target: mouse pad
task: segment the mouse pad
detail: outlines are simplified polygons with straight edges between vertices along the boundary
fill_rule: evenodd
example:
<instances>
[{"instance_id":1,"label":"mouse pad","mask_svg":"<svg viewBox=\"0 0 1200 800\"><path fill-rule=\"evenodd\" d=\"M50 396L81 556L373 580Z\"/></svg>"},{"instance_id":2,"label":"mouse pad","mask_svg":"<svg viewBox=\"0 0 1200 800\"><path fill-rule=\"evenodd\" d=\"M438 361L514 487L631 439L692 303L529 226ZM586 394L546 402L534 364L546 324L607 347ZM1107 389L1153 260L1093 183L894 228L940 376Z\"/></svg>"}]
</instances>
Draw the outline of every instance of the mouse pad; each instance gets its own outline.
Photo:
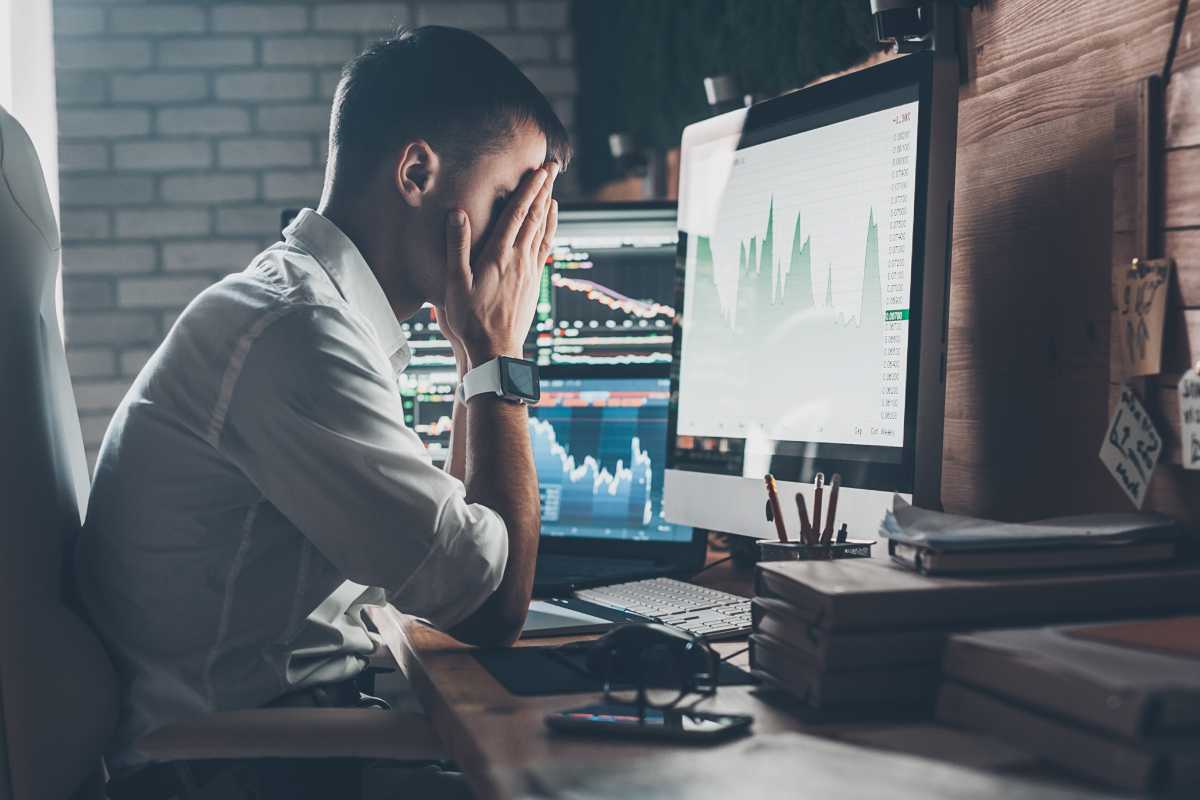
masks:
<instances>
[{"instance_id":1,"label":"mouse pad","mask_svg":"<svg viewBox=\"0 0 1200 800\"><path fill-rule=\"evenodd\" d=\"M597 693L603 690L602 679L586 669L586 652L566 652L549 647L519 647L475 651L472 656L511 694L521 696L536 696L581 693ZM720 663L718 675L720 686L754 685L757 681L750 673L727 663Z\"/></svg>"}]
</instances>

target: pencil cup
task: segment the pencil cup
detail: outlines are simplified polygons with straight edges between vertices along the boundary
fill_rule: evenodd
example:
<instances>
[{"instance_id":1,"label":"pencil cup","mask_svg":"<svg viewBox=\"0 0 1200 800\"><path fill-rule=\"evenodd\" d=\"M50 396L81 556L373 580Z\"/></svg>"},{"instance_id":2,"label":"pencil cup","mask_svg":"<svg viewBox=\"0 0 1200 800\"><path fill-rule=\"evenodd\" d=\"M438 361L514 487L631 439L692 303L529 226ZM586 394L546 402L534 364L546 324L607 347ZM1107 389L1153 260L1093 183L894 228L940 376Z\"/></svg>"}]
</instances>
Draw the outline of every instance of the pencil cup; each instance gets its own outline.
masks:
<instances>
[{"instance_id":1,"label":"pencil cup","mask_svg":"<svg viewBox=\"0 0 1200 800\"><path fill-rule=\"evenodd\" d=\"M874 541L856 540L849 540L842 542L832 542L828 544L809 545L798 542L782 542L771 540L759 540L759 561L790 561L833 560L849 558L870 558Z\"/></svg>"}]
</instances>

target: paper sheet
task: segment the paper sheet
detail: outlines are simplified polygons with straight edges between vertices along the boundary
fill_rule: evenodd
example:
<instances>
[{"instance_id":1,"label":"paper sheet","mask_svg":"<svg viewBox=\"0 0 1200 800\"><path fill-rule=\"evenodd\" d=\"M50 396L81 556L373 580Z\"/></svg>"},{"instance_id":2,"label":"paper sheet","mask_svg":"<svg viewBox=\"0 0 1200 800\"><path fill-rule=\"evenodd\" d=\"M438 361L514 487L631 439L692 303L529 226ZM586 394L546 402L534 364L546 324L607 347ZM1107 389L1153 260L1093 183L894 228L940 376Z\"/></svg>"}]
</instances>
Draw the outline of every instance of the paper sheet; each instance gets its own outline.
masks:
<instances>
[{"instance_id":1,"label":"paper sheet","mask_svg":"<svg viewBox=\"0 0 1200 800\"><path fill-rule=\"evenodd\" d=\"M1145 409L1135 393L1126 385L1122 385L1118 402L1104 438L1100 452L1100 458L1112 476L1137 508L1142 508L1149 483L1162 451L1162 439Z\"/></svg>"},{"instance_id":2,"label":"paper sheet","mask_svg":"<svg viewBox=\"0 0 1200 800\"><path fill-rule=\"evenodd\" d=\"M1200 469L1200 377L1194 368L1185 372L1178 385L1178 392L1180 411L1180 437L1182 466L1187 469Z\"/></svg>"},{"instance_id":3,"label":"paper sheet","mask_svg":"<svg viewBox=\"0 0 1200 800\"><path fill-rule=\"evenodd\" d=\"M1115 321L1119 332L1122 372L1123 377L1158 374L1161 370L1164 325L1170 273L1173 261L1167 259L1141 261L1137 268L1124 269L1116 279L1116 300Z\"/></svg>"},{"instance_id":4,"label":"paper sheet","mask_svg":"<svg viewBox=\"0 0 1200 800\"><path fill-rule=\"evenodd\" d=\"M1124 541L1159 535L1173 523L1169 518L1159 514L1138 513L1091 514L1059 517L1023 523L1003 522L951 514L914 507L897 494L894 499L894 510L886 516L881 533L886 537L918 546L947 551L983 550L1014 546L1026 547L1076 545L1099 541Z\"/></svg>"}]
</instances>

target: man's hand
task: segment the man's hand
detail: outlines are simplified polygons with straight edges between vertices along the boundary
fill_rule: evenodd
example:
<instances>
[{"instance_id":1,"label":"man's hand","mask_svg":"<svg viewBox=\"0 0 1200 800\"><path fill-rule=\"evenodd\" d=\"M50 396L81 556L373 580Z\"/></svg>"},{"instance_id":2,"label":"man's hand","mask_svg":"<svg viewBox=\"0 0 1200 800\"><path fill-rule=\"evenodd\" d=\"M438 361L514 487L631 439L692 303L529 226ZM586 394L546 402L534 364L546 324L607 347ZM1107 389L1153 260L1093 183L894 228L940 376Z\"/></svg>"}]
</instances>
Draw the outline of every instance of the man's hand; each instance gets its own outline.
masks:
<instances>
[{"instance_id":1,"label":"man's hand","mask_svg":"<svg viewBox=\"0 0 1200 800\"><path fill-rule=\"evenodd\" d=\"M446 312L444 306L435 306L436 317L440 331L450 344L455 361L459 379L472 368L468 358L462 341L446 322Z\"/></svg>"},{"instance_id":2,"label":"man's hand","mask_svg":"<svg viewBox=\"0 0 1200 800\"><path fill-rule=\"evenodd\" d=\"M463 367L459 343L471 368L502 355L520 357L533 318L543 266L549 254L557 224L557 205L550 196L559 167L548 165L526 176L472 266L470 222L461 209L450 212L447 222L447 285L441 323ZM451 474L462 475L468 501L494 510L505 522L508 539L508 557L500 584L479 609L449 631L465 642L487 645L510 643L520 634L530 603L540 526L538 487L532 456L526 408L486 392L471 399L465 410L457 400L450 466Z\"/></svg>"},{"instance_id":3,"label":"man's hand","mask_svg":"<svg viewBox=\"0 0 1200 800\"><path fill-rule=\"evenodd\" d=\"M447 338L460 341L473 367L501 355L520 357L534 316L542 269L549 254L557 224L557 204L550 195L558 172L558 164L551 164L527 174L473 265L470 256L471 231L468 216L460 209L451 210L447 220L447 282L443 322Z\"/></svg>"}]
</instances>

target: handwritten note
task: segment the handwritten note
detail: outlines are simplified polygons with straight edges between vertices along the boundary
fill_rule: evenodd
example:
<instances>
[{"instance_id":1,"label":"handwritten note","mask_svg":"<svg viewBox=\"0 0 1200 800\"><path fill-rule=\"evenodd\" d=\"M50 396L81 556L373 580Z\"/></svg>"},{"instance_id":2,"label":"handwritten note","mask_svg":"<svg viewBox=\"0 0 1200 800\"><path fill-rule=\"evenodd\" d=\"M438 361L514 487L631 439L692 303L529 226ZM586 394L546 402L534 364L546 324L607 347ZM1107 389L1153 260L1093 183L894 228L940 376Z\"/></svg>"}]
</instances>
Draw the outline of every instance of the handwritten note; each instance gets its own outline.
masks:
<instances>
[{"instance_id":1,"label":"handwritten note","mask_svg":"<svg viewBox=\"0 0 1200 800\"><path fill-rule=\"evenodd\" d=\"M1180 411L1180 432L1182 465L1187 469L1200 469L1200 376L1193 367L1184 373L1178 385L1178 395Z\"/></svg>"},{"instance_id":2,"label":"handwritten note","mask_svg":"<svg viewBox=\"0 0 1200 800\"><path fill-rule=\"evenodd\" d=\"M1124 377L1156 374L1161 371L1164 325L1170 272L1173 262L1169 259L1140 260L1135 267L1124 269L1116 280L1116 324L1119 331L1122 372Z\"/></svg>"},{"instance_id":3,"label":"handwritten note","mask_svg":"<svg viewBox=\"0 0 1200 800\"><path fill-rule=\"evenodd\" d=\"M1142 507L1150 480L1162 452L1162 439L1138 397L1127 385L1121 385L1120 397L1109 425L1100 452L1100 458L1114 478L1138 509Z\"/></svg>"}]
</instances>

